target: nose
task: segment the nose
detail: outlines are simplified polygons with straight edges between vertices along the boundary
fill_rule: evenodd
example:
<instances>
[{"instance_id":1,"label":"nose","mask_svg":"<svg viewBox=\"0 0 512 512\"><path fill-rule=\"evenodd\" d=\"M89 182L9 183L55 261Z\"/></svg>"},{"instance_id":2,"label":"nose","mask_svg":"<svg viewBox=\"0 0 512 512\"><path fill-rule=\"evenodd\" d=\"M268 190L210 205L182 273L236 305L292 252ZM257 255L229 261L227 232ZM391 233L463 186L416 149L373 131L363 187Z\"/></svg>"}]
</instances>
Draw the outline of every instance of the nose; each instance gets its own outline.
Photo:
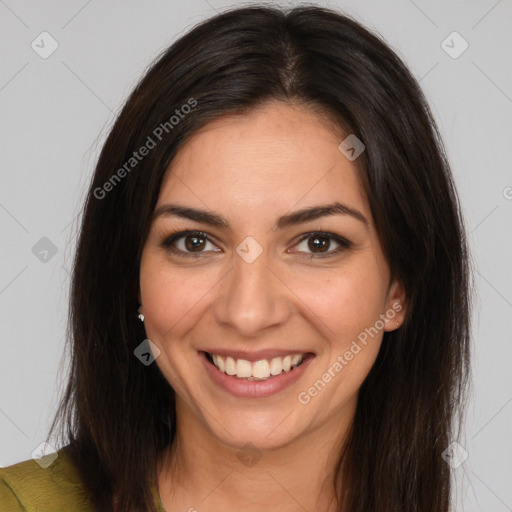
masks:
<instances>
[{"instance_id":1,"label":"nose","mask_svg":"<svg viewBox=\"0 0 512 512\"><path fill-rule=\"evenodd\" d=\"M283 281L271 267L269 261L264 252L255 260L251 264L235 253L233 257L233 267L220 283L219 294L213 306L214 315L218 324L236 331L239 335L247 337L257 337L266 329L284 324L291 314L291 293Z\"/></svg>"}]
</instances>

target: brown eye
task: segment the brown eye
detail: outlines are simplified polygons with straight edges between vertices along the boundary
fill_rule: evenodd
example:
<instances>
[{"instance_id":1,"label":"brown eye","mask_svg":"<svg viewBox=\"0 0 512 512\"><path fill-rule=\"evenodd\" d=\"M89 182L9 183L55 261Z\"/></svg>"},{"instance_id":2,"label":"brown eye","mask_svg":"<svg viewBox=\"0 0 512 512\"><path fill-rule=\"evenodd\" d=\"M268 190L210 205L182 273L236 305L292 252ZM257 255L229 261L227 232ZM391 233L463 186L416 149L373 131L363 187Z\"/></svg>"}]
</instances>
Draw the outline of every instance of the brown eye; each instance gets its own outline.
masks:
<instances>
[{"instance_id":1,"label":"brown eye","mask_svg":"<svg viewBox=\"0 0 512 512\"><path fill-rule=\"evenodd\" d=\"M198 250L199 251L203 249L205 245L205 239L201 237L193 235L189 235L184 237L185 242L185 246L187 250L194 251Z\"/></svg>"},{"instance_id":2,"label":"brown eye","mask_svg":"<svg viewBox=\"0 0 512 512\"><path fill-rule=\"evenodd\" d=\"M313 252L317 250L320 252L325 252L327 251L330 244L330 240L326 237L320 236L316 236L314 237L310 237L308 243L308 248L312 250Z\"/></svg>"},{"instance_id":3,"label":"brown eye","mask_svg":"<svg viewBox=\"0 0 512 512\"><path fill-rule=\"evenodd\" d=\"M346 239L330 233L317 232L307 234L301 238L300 242L295 246L295 250L292 252L305 252L310 251L311 257L329 257L341 252L351 247L351 243ZM339 246L330 250L332 243L336 244Z\"/></svg>"},{"instance_id":4,"label":"brown eye","mask_svg":"<svg viewBox=\"0 0 512 512\"><path fill-rule=\"evenodd\" d=\"M209 239L205 233L197 231L184 231L182 232L176 233L166 238L162 243L162 247L171 250L174 254L186 256L200 254L213 251L218 252L220 251ZM208 245L209 243L214 249L204 250Z\"/></svg>"}]
</instances>

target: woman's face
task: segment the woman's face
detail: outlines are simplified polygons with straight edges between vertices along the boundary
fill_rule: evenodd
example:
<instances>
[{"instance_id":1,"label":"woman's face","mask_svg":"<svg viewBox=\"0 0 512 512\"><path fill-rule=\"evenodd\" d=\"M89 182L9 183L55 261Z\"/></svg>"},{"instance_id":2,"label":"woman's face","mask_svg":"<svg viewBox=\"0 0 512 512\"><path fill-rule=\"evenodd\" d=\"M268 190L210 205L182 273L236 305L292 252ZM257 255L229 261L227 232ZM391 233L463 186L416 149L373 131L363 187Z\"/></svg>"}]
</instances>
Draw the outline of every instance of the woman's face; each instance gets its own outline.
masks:
<instances>
[{"instance_id":1,"label":"woman's face","mask_svg":"<svg viewBox=\"0 0 512 512\"><path fill-rule=\"evenodd\" d=\"M140 272L140 300L147 336L161 350L156 363L176 392L178 421L185 421L187 428L237 448L250 442L260 449L276 448L331 425L335 432L352 419L359 389L377 357L384 330L394 330L405 313L403 292L398 282L390 282L390 272L381 250L365 194L357 176L356 167L337 147L345 137L323 118L302 106L273 102L242 116L225 117L209 123L186 143L174 159L162 185L151 229L143 251ZM341 205L328 214L320 209L336 203ZM201 233L182 234L171 241L171 235L188 230ZM302 359L302 364L288 371L289 366ZM310 214L297 215L304 210L312 210Z\"/></svg>"}]
</instances>

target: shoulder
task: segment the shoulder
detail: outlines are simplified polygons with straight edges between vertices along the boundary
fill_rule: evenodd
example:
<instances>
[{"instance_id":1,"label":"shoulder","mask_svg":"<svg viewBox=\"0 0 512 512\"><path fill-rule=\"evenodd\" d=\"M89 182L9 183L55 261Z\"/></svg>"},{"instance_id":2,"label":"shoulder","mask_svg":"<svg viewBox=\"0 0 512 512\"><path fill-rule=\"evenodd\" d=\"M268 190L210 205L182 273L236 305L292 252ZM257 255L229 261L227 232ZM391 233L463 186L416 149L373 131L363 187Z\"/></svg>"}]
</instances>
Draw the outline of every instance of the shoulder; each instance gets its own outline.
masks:
<instances>
[{"instance_id":1,"label":"shoulder","mask_svg":"<svg viewBox=\"0 0 512 512\"><path fill-rule=\"evenodd\" d=\"M57 458L49 465L45 464L41 465L37 461L31 459L0 469L0 512L36 512L51 511L58 512L62 511L91 512L93 509L88 499L77 471L63 448L57 452ZM49 458L44 462L50 462Z\"/></svg>"}]
</instances>

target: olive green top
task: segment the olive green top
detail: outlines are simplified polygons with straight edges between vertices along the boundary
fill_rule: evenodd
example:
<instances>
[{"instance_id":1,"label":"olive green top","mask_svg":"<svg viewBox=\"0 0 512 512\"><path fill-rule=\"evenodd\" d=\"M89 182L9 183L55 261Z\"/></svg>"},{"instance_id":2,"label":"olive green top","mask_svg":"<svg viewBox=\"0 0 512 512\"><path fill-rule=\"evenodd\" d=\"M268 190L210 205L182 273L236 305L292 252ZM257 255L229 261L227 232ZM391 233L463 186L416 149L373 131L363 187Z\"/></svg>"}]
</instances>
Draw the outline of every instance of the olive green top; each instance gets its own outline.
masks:
<instances>
[{"instance_id":1,"label":"olive green top","mask_svg":"<svg viewBox=\"0 0 512 512\"><path fill-rule=\"evenodd\" d=\"M0 512L94 512L94 508L84 490L80 476L66 453L62 449L57 452L57 457L49 466L45 468L35 461L31 459L0 469ZM165 512L156 486L152 486L151 489L156 507L159 512Z\"/></svg>"}]
</instances>

